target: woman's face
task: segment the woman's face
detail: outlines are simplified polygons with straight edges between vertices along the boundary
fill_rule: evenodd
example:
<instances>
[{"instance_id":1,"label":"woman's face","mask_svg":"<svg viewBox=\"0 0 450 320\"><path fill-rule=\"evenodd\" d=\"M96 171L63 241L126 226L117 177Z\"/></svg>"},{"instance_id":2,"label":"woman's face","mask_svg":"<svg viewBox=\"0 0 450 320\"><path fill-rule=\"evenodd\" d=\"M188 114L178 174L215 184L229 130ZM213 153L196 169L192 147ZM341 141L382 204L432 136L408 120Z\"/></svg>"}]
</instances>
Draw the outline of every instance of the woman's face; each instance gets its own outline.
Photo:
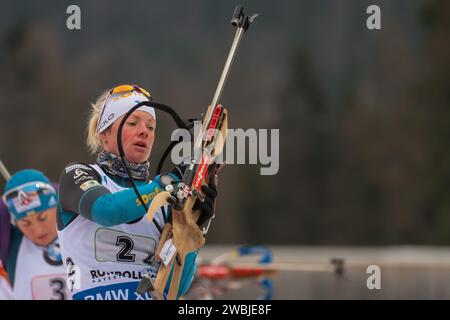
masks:
<instances>
[{"instance_id":1,"label":"woman's face","mask_svg":"<svg viewBox=\"0 0 450 320\"><path fill-rule=\"evenodd\" d=\"M38 245L45 246L49 244L57 237L56 222L56 207L40 212L26 217L16 221L16 225L23 234L33 242Z\"/></svg>"},{"instance_id":2,"label":"woman's face","mask_svg":"<svg viewBox=\"0 0 450 320\"><path fill-rule=\"evenodd\" d=\"M156 121L154 119L150 114L144 111L138 110L130 115L123 126L122 135L122 141L123 147L127 160L133 163L142 163L148 160L151 152L155 136ZM104 150L119 156L117 140L117 134L120 123L123 117L122 116L108 129L101 133L100 136Z\"/></svg>"}]
</instances>

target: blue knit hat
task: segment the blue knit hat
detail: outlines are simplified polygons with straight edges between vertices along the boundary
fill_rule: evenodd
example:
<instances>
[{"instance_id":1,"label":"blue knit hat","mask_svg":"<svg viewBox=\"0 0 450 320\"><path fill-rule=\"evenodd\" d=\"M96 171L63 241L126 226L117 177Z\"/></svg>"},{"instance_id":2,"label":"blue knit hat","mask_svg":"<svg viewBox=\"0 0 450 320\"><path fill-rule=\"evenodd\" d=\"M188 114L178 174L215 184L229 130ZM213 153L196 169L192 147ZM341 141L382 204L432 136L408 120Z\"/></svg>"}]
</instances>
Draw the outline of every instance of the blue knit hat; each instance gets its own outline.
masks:
<instances>
[{"instance_id":1,"label":"blue knit hat","mask_svg":"<svg viewBox=\"0 0 450 320\"><path fill-rule=\"evenodd\" d=\"M14 220L19 220L30 215L47 210L48 209L56 206L57 202L55 189L51 185L49 179L40 171L32 169L26 169L17 172L9 179L4 188L4 193L2 198L5 204L8 208L9 212Z\"/></svg>"}]
</instances>

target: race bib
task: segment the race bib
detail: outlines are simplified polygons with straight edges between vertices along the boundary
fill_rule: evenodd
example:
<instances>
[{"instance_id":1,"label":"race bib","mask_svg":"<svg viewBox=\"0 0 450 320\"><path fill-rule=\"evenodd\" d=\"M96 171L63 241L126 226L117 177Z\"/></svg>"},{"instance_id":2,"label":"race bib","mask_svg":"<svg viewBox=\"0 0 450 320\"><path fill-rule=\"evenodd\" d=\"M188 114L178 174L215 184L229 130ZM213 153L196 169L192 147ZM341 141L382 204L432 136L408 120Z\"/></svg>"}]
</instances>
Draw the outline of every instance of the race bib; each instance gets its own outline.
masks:
<instances>
[{"instance_id":1,"label":"race bib","mask_svg":"<svg viewBox=\"0 0 450 320\"><path fill-rule=\"evenodd\" d=\"M33 300L71 300L71 292L67 287L66 278L66 274L52 274L50 275L45 275L33 277L31 281L32 296Z\"/></svg>"},{"instance_id":2,"label":"race bib","mask_svg":"<svg viewBox=\"0 0 450 320\"><path fill-rule=\"evenodd\" d=\"M138 265L151 266L155 264L154 255L156 248L157 241L152 238L131 234L115 230L104 228L98 228L95 234L95 257L98 262L119 262L136 264Z\"/></svg>"}]
</instances>

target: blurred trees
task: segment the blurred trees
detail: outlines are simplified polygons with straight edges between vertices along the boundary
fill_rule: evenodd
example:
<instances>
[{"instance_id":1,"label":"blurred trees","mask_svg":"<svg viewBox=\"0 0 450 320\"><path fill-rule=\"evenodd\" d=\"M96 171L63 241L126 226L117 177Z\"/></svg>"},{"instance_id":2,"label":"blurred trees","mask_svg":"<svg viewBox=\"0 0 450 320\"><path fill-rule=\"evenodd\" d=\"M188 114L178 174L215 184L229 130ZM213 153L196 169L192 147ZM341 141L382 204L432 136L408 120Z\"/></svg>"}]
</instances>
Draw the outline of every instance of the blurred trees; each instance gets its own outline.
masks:
<instances>
[{"instance_id":1,"label":"blurred trees","mask_svg":"<svg viewBox=\"0 0 450 320\"><path fill-rule=\"evenodd\" d=\"M368 31L365 27L365 9L371 1L292 1L276 7L270 2L253 2L249 8L262 14L242 45L223 98L230 111L230 128L280 128L280 170L277 176L259 176L259 166L228 165L221 176L217 218L208 235L211 242L259 242L293 244L367 245L413 243L422 244L450 244L450 94L450 16L450 3L442 0L380 1L382 12L382 31ZM118 83L133 82L148 88L158 101L174 106L183 117L198 117L212 96L232 38L231 26L227 25L234 3L215 5L200 1L188 4L139 1L125 8L120 2L82 1L82 30L76 33L65 30L65 2L49 5L25 0L26 16L12 18L7 13L19 9L13 4L5 4L0 35L0 157L12 171L32 166L44 171L55 181L68 161L92 161L84 146L85 128L89 106L101 91ZM151 159L153 168L166 145L173 124L166 116L158 117L158 140ZM122 16L135 17L132 24Z\"/></svg>"},{"instance_id":2,"label":"blurred trees","mask_svg":"<svg viewBox=\"0 0 450 320\"><path fill-rule=\"evenodd\" d=\"M349 67L353 74L341 79L342 95L329 97L329 90L324 89L327 75L314 68L320 63L305 45L296 49L291 60L290 81L282 96L281 107L282 135L296 138L295 143L290 139L282 139L282 170L279 182L283 187L278 194L279 199L288 199L285 214L279 224L280 230L288 230L289 226L296 225L298 231L291 230L302 244L363 245L420 243L425 244L450 244L450 167L449 163L450 117L450 48L449 3L444 1L432 1L420 6L415 15L418 30L403 30L399 21L385 19L382 33L377 34L366 32L363 37L353 34L359 47L370 47L372 52L361 64L354 52L348 50L348 54L356 58ZM414 35L412 44L407 36L408 32ZM283 191L296 189L287 195Z\"/></svg>"},{"instance_id":3,"label":"blurred trees","mask_svg":"<svg viewBox=\"0 0 450 320\"><path fill-rule=\"evenodd\" d=\"M450 244L450 44L448 40L450 36L450 2L441 0L436 0L429 3L424 9L422 19L425 28L426 38L423 45L425 66L424 75L415 95L418 104L423 111L426 121L425 133L428 158L426 174L423 183L424 189L423 200L420 209L425 221L425 226L429 230L428 241L446 244Z\"/></svg>"}]
</instances>

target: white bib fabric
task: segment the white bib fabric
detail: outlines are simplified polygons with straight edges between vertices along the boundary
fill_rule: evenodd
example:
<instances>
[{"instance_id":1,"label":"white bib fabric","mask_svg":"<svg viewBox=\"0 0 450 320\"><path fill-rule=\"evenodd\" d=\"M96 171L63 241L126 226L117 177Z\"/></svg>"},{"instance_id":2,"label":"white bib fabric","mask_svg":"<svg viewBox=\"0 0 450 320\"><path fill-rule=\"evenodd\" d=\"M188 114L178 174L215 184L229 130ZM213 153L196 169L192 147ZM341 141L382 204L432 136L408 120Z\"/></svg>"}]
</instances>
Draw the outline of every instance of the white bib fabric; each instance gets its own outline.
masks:
<instances>
[{"instance_id":1,"label":"white bib fabric","mask_svg":"<svg viewBox=\"0 0 450 320\"><path fill-rule=\"evenodd\" d=\"M150 294L138 295L135 291L144 272L148 272L155 278L160 265L154 260L154 254L160 237L160 233L154 224L144 216L140 221L132 224L123 224L112 227L104 227L79 215L66 227L58 232L61 245L63 260L68 267L69 279L73 283L73 299L94 300L148 300L152 298ZM110 179L98 165L91 165L99 174L102 178L101 184L113 193L127 189L120 186ZM164 222L161 210L155 212L155 218L162 227Z\"/></svg>"},{"instance_id":2,"label":"white bib fabric","mask_svg":"<svg viewBox=\"0 0 450 320\"><path fill-rule=\"evenodd\" d=\"M13 292L15 299L22 300L64 300L71 299L71 294L66 285L66 269L63 264L57 265L45 251L44 248L37 245L24 236L21 241L17 257L13 288Z\"/></svg>"}]
</instances>

